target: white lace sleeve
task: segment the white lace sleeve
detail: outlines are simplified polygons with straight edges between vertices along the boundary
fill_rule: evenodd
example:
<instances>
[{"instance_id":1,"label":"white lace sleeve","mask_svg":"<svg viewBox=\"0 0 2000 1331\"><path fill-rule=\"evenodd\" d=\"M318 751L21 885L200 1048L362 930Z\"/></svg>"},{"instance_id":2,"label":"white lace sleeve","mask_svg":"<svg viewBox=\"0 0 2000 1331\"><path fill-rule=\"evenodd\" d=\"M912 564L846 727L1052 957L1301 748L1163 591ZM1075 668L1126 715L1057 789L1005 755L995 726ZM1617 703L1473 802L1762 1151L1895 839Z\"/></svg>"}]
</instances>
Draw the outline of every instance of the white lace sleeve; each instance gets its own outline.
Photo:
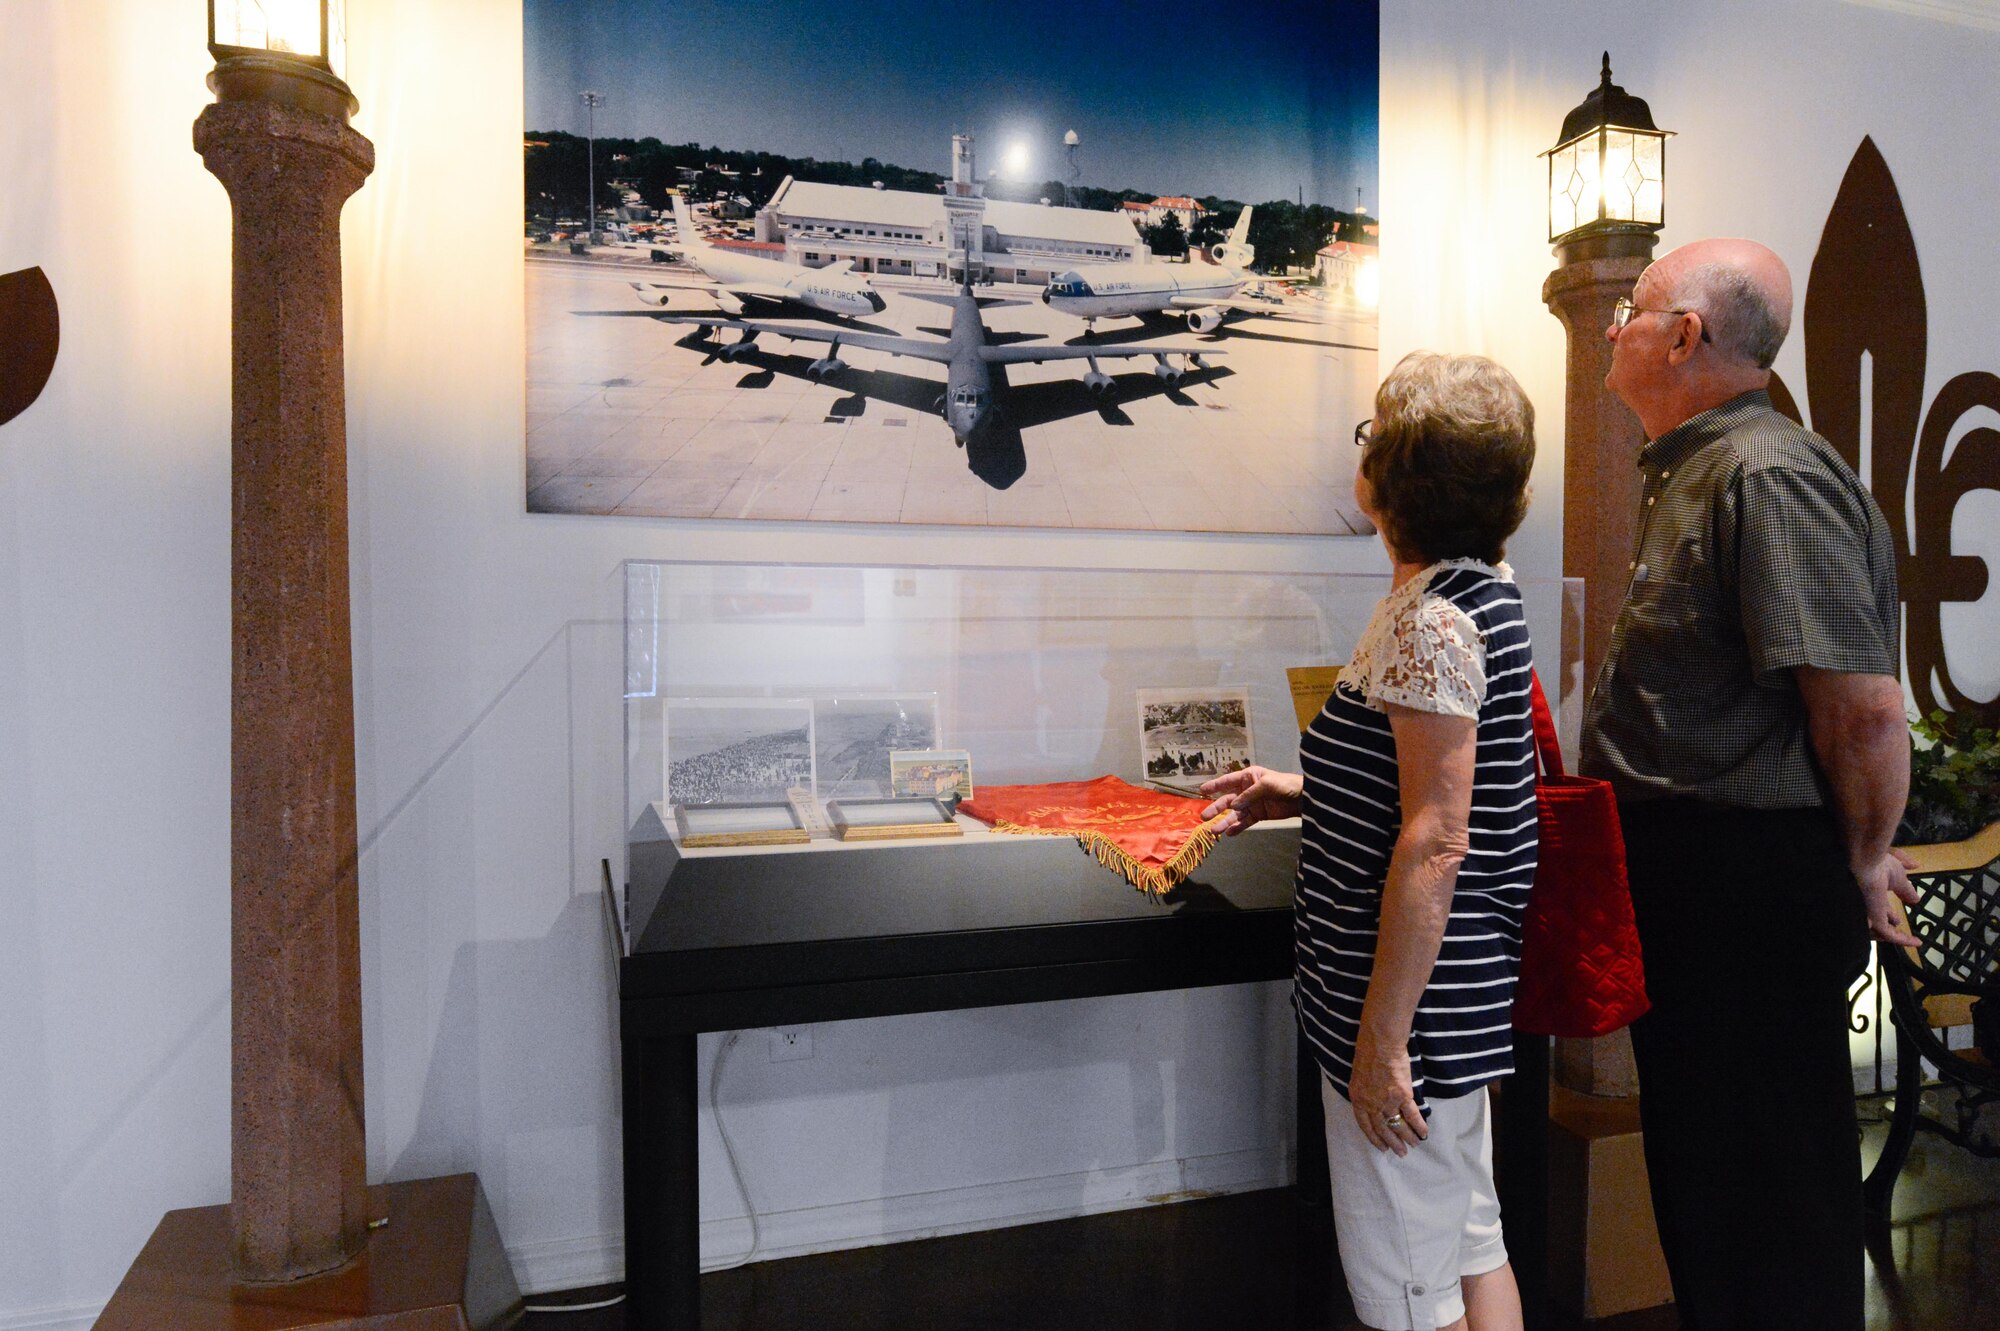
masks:
<instances>
[{"instance_id":1,"label":"white lace sleeve","mask_svg":"<svg viewBox=\"0 0 2000 1331\"><path fill-rule=\"evenodd\" d=\"M1423 595L1399 615L1376 643L1372 668L1372 700L1402 705L1417 710L1476 719L1487 692L1484 637L1467 614L1442 596Z\"/></svg>"}]
</instances>

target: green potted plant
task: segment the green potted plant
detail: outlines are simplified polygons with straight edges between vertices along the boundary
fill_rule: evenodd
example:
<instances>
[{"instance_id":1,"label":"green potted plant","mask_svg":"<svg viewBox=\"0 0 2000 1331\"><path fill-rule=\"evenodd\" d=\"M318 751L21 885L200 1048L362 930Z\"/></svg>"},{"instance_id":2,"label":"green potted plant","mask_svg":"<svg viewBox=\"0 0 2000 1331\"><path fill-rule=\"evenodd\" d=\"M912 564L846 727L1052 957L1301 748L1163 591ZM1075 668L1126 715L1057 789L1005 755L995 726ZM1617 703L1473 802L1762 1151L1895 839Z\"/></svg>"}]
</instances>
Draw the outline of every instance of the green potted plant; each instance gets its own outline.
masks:
<instances>
[{"instance_id":1,"label":"green potted plant","mask_svg":"<svg viewBox=\"0 0 2000 1331\"><path fill-rule=\"evenodd\" d=\"M1911 782L1908 803L1896 840L1900 845L1929 844L1963 841L2000 818L2000 737L1995 731L1938 710L1912 722Z\"/></svg>"}]
</instances>

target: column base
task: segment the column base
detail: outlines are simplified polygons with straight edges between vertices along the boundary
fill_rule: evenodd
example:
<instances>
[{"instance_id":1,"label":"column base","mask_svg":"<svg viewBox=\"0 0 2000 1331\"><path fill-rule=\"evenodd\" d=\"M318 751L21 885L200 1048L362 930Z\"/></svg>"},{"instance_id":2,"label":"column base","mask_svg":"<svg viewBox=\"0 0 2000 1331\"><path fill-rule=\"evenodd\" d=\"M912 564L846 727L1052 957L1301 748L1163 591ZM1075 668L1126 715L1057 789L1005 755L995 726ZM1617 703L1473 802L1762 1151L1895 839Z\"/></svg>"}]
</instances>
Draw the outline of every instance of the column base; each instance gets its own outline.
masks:
<instances>
[{"instance_id":1,"label":"column base","mask_svg":"<svg viewBox=\"0 0 2000 1331\"><path fill-rule=\"evenodd\" d=\"M369 1188L369 1215L388 1217L388 1224L371 1231L363 1253L343 1268L320 1276L279 1284L238 1283L232 1268L230 1207L226 1205L168 1211L135 1261L96 1326L94 1331L290 1331L297 1327L333 1331L502 1331L522 1318L522 1299L477 1176L468 1173Z\"/></svg>"},{"instance_id":2,"label":"column base","mask_svg":"<svg viewBox=\"0 0 2000 1331\"><path fill-rule=\"evenodd\" d=\"M1551 1091L1551 1132L1549 1251L1552 1302L1587 1321L1672 1303L1672 1292L1653 1215L1636 1098L1595 1098L1558 1085Z\"/></svg>"}]
</instances>

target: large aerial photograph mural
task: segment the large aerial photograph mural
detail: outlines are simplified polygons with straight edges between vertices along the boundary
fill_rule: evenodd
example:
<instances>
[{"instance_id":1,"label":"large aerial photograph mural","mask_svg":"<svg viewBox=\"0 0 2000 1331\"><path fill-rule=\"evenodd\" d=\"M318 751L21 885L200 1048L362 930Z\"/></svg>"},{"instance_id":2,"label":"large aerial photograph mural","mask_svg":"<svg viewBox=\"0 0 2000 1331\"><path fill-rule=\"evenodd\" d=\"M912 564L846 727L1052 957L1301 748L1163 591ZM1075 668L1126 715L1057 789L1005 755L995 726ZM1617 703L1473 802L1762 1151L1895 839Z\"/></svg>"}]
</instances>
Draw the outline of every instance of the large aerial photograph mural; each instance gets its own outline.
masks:
<instances>
[{"instance_id":1,"label":"large aerial photograph mural","mask_svg":"<svg viewBox=\"0 0 2000 1331\"><path fill-rule=\"evenodd\" d=\"M1122 0L824 4L606 0L588 7L533 0L525 3L526 507L534 514L1351 535L1371 530L1352 500L1355 425L1368 416L1377 370L1377 20L1375 4L1274 1L1185 15Z\"/></svg>"}]
</instances>

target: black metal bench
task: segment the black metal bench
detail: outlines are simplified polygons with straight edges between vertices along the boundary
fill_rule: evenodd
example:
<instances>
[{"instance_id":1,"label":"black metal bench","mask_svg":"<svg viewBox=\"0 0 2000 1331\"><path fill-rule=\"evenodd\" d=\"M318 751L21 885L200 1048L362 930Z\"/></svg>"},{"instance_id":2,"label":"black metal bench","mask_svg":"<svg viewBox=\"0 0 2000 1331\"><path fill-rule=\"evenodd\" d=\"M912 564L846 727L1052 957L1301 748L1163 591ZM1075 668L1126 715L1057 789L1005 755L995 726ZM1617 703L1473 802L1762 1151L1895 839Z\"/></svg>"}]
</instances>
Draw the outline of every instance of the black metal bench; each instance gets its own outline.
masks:
<instances>
[{"instance_id":1,"label":"black metal bench","mask_svg":"<svg viewBox=\"0 0 2000 1331\"><path fill-rule=\"evenodd\" d=\"M1943 1035L1947 1029L1972 1025L1972 1002L1982 998L2000 1008L2000 823L1968 840L1914 849L1918 865L1910 874L1922 897L1907 913L1910 929L1922 944L1916 948L1879 948L1897 1039L1897 1072L1890 1132L1880 1158L1866 1179L1865 1194L1871 1223L1879 1229L1887 1226L1896 1181L1917 1131L1924 1130L1982 1157L2000 1156L2000 1144L1981 1122L1981 1110L2000 1099L2000 1069L1976 1048L1949 1048ZM1923 1063L1929 1061L1943 1086L1952 1091L1949 1119L1923 1113Z\"/></svg>"}]
</instances>

